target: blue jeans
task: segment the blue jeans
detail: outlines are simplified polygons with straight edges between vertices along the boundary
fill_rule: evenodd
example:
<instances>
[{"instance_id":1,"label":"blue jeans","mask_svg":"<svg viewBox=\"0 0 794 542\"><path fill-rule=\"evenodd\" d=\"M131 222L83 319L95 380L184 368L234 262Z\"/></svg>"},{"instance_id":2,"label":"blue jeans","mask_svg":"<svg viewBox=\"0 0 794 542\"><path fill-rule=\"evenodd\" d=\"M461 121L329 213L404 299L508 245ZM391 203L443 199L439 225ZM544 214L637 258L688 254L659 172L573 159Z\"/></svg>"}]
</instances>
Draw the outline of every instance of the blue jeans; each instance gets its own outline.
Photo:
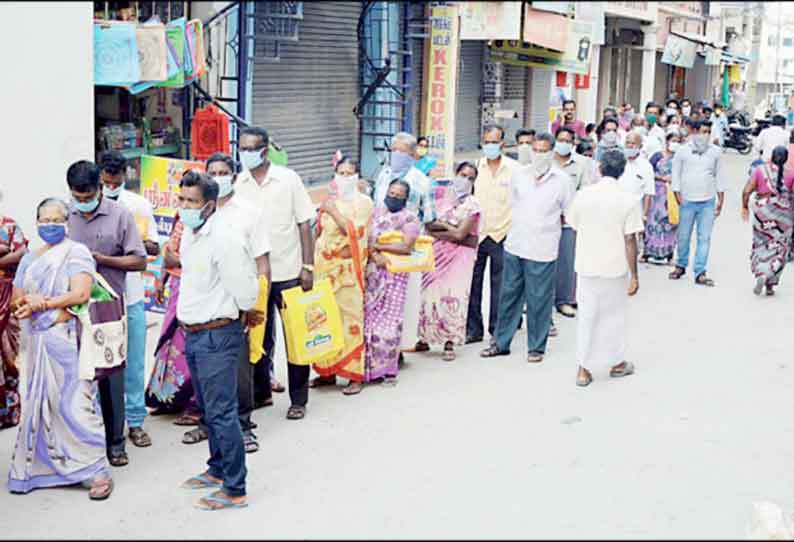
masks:
<instances>
[{"instance_id":1,"label":"blue jeans","mask_svg":"<svg viewBox=\"0 0 794 542\"><path fill-rule=\"evenodd\" d=\"M676 266L686 269L689 262L690 241L693 229L697 225L697 238L696 253L694 263L694 271L695 277L706 272L712 231L715 217L715 198L703 202L683 201L680 207L680 221L678 227L677 237L678 257Z\"/></svg>"},{"instance_id":2,"label":"blue jeans","mask_svg":"<svg viewBox=\"0 0 794 542\"><path fill-rule=\"evenodd\" d=\"M513 338L519 326L522 309L526 305L528 352L545 353L550 326L554 296L556 273L556 261L548 262L537 262L521 258L505 251L498 315L495 337L496 347L500 352L508 352Z\"/></svg>"},{"instance_id":3,"label":"blue jeans","mask_svg":"<svg viewBox=\"0 0 794 542\"><path fill-rule=\"evenodd\" d=\"M141 427L147 414L145 403L145 358L146 336L146 320L144 302L140 302L127 306L128 320L128 349L127 363L124 374L125 412L127 423L130 428Z\"/></svg>"},{"instance_id":4,"label":"blue jeans","mask_svg":"<svg viewBox=\"0 0 794 542\"><path fill-rule=\"evenodd\" d=\"M245 481L247 470L245 464L245 452L242 432L238 416L238 359L245 336L239 320L223 327L194 333L186 332L186 358L195 390L199 407L204 414L208 429L210 457L207 462L209 475L223 480L223 492L231 496L242 496L246 494Z\"/></svg>"}]
</instances>

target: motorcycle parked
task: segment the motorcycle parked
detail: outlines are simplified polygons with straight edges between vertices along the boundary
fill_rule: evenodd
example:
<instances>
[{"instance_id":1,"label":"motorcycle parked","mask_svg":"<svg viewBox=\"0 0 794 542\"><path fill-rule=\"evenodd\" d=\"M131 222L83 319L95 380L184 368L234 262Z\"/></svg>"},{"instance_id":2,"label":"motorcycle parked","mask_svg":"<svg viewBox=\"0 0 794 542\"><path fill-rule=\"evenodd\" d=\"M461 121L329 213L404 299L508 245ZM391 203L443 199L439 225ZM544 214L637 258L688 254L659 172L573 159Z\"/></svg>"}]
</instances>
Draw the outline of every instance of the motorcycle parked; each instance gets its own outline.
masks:
<instances>
[{"instance_id":1,"label":"motorcycle parked","mask_svg":"<svg viewBox=\"0 0 794 542\"><path fill-rule=\"evenodd\" d=\"M724 136L723 145L724 148L732 148L736 150L742 155L746 155L750 153L752 149L752 143L749 136L752 129L749 127L741 126L738 124L730 124Z\"/></svg>"}]
</instances>

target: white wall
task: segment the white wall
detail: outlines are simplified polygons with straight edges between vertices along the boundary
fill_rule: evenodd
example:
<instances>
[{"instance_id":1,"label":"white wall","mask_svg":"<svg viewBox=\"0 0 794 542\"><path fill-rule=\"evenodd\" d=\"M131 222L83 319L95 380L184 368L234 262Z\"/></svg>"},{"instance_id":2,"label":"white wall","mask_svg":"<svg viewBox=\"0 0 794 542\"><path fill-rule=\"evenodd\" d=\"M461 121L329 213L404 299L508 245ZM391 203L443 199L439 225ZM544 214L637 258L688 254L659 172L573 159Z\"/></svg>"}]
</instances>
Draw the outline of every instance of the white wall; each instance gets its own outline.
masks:
<instances>
[{"instance_id":1,"label":"white wall","mask_svg":"<svg viewBox=\"0 0 794 542\"><path fill-rule=\"evenodd\" d=\"M3 80L0 86L0 101L3 105L3 125L0 131L0 147L3 159L3 168L0 184L4 196L0 206L0 213L6 214L18 221L29 239L38 247L38 240L35 230L35 206L46 196L64 196L68 193L65 176L68 164L80 159L94 159L93 55L92 32L93 6L92 2L0 2L0 19L7 22L0 36L0 57L3 67Z\"/></svg>"}]
</instances>

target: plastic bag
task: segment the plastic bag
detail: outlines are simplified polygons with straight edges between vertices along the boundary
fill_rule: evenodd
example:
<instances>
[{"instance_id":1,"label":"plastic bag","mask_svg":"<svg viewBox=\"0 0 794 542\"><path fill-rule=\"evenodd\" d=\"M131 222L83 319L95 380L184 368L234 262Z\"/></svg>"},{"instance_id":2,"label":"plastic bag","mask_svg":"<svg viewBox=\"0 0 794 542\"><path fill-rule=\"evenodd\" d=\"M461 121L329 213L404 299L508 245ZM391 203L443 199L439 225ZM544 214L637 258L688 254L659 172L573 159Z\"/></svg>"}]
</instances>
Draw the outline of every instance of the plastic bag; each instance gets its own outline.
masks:
<instances>
[{"instance_id":1,"label":"plastic bag","mask_svg":"<svg viewBox=\"0 0 794 542\"><path fill-rule=\"evenodd\" d=\"M323 279L314 283L314 288L308 292L304 292L300 286L284 291L282 295L284 304L281 310L281 315L284 326L288 357L291 363L298 365L307 365L332 359L339 355L344 347L344 339L341 315L329 279Z\"/></svg>"},{"instance_id":2,"label":"plastic bag","mask_svg":"<svg viewBox=\"0 0 794 542\"><path fill-rule=\"evenodd\" d=\"M790 518L786 517L782 509L777 505L772 502L754 502L753 507L751 520L747 535L749 540L790 540L794 535Z\"/></svg>"},{"instance_id":3,"label":"plastic bag","mask_svg":"<svg viewBox=\"0 0 794 542\"><path fill-rule=\"evenodd\" d=\"M262 276L258 276L259 290L258 297L253 309L264 313L265 317L263 323L254 327L249 330L248 338L249 344L249 363L256 364L261 360L265 353L263 344L264 342L267 319L267 305L269 293L267 277Z\"/></svg>"},{"instance_id":4,"label":"plastic bag","mask_svg":"<svg viewBox=\"0 0 794 542\"><path fill-rule=\"evenodd\" d=\"M667 192L667 196L668 218L669 223L675 225L679 224L680 217L680 213L679 206L678 202L673 191L668 187Z\"/></svg>"},{"instance_id":5,"label":"plastic bag","mask_svg":"<svg viewBox=\"0 0 794 542\"><path fill-rule=\"evenodd\" d=\"M429 236L419 236L416 241L411 255L401 255L384 252L381 253L387 261L387 268L389 272L394 273L425 272L432 272L435 268L435 264L433 246L433 238ZM378 239L378 243L385 244L397 243L403 241L403 233L396 231L390 231L380 235Z\"/></svg>"}]
</instances>

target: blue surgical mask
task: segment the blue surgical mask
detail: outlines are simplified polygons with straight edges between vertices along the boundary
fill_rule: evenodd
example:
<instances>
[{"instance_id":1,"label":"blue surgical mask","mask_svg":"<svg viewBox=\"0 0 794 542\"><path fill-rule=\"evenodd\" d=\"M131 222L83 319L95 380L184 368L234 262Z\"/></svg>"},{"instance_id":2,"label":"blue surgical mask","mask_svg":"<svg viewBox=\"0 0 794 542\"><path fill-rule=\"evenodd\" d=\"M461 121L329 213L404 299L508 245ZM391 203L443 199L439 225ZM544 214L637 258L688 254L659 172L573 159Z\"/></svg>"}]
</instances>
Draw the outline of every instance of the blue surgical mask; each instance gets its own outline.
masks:
<instances>
[{"instance_id":1,"label":"blue surgical mask","mask_svg":"<svg viewBox=\"0 0 794 542\"><path fill-rule=\"evenodd\" d=\"M90 213L94 211L98 207L99 203L99 199L96 195L91 201L87 202L83 202L73 201L73 204L76 210L83 213Z\"/></svg>"},{"instance_id":2,"label":"blue surgical mask","mask_svg":"<svg viewBox=\"0 0 794 542\"><path fill-rule=\"evenodd\" d=\"M125 187L125 183L121 183L117 188L113 189L109 188L107 185L103 185L103 195L112 199L116 199L120 196L123 191Z\"/></svg>"},{"instance_id":3,"label":"blue surgical mask","mask_svg":"<svg viewBox=\"0 0 794 542\"><path fill-rule=\"evenodd\" d=\"M37 226L38 234L42 241L49 245L55 245L63 241L66 236L67 230L67 225L64 223L39 223Z\"/></svg>"},{"instance_id":4,"label":"blue surgical mask","mask_svg":"<svg viewBox=\"0 0 794 542\"><path fill-rule=\"evenodd\" d=\"M572 153L573 146L571 143L559 141L555 143L554 149L557 153L562 156L568 156Z\"/></svg>"},{"instance_id":5,"label":"blue surgical mask","mask_svg":"<svg viewBox=\"0 0 794 542\"><path fill-rule=\"evenodd\" d=\"M486 158L490 160L495 160L500 156L501 152L501 145L498 143L487 143L482 146L483 153Z\"/></svg>"},{"instance_id":6,"label":"blue surgical mask","mask_svg":"<svg viewBox=\"0 0 794 542\"><path fill-rule=\"evenodd\" d=\"M193 229L199 228L207 220L201 215L207 205L199 209L179 209L179 217L186 227Z\"/></svg>"},{"instance_id":7,"label":"blue surgical mask","mask_svg":"<svg viewBox=\"0 0 794 542\"><path fill-rule=\"evenodd\" d=\"M231 193L233 187L232 183L233 175L226 175L224 176L217 176L213 177L219 187L218 197L221 198L225 197Z\"/></svg>"},{"instance_id":8,"label":"blue surgical mask","mask_svg":"<svg viewBox=\"0 0 794 542\"><path fill-rule=\"evenodd\" d=\"M408 171L414 165L414 159L412 155L401 151L392 151L390 159L390 163L391 171L395 174L400 175Z\"/></svg>"},{"instance_id":9,"label":"blue surgical mask","mask_svg":"<svg viewBox=\"0 0 794 542\"><path fill-rule=\"evenodd\" d=\"M641 150L637 148L633 148L627 147L625 148L624 149L624 156L628 159L632 159L638 156Z\"/></svg>"},{"instance_id":10,"label":"blue surgical mask","mask_svg":"<svg viewBox=\"0 0 794 542\"><path fill-rule=\"evenodd\" d=\"M395 213L400 211L405 208L406 204L406 199L393 197L391 196L385 196L384 202L387 208L391 213Z\"/></svg>"},{"instance_id":11,"label":"blue surgical mask","mask_svg":"<svg viewBox=\"0 0 794 542\"><path fill-rule=\"evenodd\" d=\"M240 161L244 168L250 171L259 167L264 163L264 157L262 154L262 149L249 151L245 150L238 150Z\"/></svg>"}]
</instances>

